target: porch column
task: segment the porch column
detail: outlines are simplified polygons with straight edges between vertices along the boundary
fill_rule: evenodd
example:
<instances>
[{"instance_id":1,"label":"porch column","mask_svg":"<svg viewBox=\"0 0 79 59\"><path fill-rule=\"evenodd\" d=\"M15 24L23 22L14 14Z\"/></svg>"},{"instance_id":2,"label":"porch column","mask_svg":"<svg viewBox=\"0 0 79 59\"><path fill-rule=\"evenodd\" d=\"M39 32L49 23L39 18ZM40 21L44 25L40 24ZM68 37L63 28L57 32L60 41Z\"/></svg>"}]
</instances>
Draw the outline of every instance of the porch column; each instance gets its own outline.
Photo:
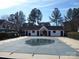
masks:
<instances>
[{"instance_id":1,"label":"porch column","mask_svg":"<svg viewBox=\"0 0 79 59\"><path fill-rule=\"evenodd\" d=\"M40 35L40 29L39 31L39 37Z\"/></svg>"},{"instance_id":2,"label":"porch column","mask_svg":"<svg viewBox=\"0 0 79 59\"><path fill-rule=\"evenodd\" d=\"M25 37L26 35L26 29L25 31Z\"/></svg>"}]
</instances>

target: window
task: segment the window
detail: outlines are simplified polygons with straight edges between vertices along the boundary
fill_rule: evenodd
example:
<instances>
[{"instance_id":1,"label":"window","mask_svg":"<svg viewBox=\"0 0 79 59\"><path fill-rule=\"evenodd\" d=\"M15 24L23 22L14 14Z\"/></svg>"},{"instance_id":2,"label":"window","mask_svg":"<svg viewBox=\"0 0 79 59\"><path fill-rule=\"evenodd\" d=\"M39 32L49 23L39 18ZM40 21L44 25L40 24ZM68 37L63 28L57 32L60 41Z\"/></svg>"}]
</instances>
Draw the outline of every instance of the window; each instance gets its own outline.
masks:
<instances>
[{"instance_id":1,"label":"window","mask_svg":"<svg viewBox=\"0 0 79 59\"><path fill-rule=\"evenodd\" d=\"M53 31L53 33L56 33L56 31Z\"/></svg>"},{"instance_id":2,"label":"window","mask_svg":"<svg viewBox=\"0 0 79 59\"><path fill-rule=\"evenodd\" d=\"M32 33L36 32L34 31L33 29Z\"/></svg>"}]
</instances>

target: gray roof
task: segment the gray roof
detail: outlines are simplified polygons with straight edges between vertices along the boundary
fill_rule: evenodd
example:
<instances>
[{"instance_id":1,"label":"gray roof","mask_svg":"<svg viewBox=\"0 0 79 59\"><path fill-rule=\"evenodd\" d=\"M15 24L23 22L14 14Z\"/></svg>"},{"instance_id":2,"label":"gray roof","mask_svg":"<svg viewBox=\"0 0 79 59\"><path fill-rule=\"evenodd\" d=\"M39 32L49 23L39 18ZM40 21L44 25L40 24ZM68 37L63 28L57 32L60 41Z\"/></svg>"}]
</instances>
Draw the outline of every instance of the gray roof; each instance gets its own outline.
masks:
<instances>
[{"instance_id":1,"label":"gray roof","mask_svg":"<svg viewBox=\"0 0 79 59\"><path fill-rule=\"evenodd\" d=\"M23 27L23 29L28 30L38 30L42 27L40 26L25 26L27 27Z\"/></svg>"},{"instance_id":2,"label":"gray roof","mask_svg":"<svg viewBox=\"0 0 79 59\"><path fill-rule=\"evenodd\" d=\"M50 26L50 23L48 22L43 22L39 23L39 26Z\"/></svg>"},{"instance_id":3,"label":"gray roof","mask_svg":"<svg viewBox=\"0 0 79 59\"><path fill-rule=\"evenodd\" d=\"M34 25L36 26L27 26L22 28L25 30L40 30L41 27L44 27L42 26L38 26ZM63 30L63 27L61 26L45 26L48 30Z\"/></svg>"},{"instance_id":4,"label":"gray roof","mask_svg":"<svg viewBox=\"0 0 79 59\"><path fill-rule=\"evenodd\" d=\"M63 30L63 27L61 26L47 26L45 27L49 30Z\"/></svg>"}]
</instances>

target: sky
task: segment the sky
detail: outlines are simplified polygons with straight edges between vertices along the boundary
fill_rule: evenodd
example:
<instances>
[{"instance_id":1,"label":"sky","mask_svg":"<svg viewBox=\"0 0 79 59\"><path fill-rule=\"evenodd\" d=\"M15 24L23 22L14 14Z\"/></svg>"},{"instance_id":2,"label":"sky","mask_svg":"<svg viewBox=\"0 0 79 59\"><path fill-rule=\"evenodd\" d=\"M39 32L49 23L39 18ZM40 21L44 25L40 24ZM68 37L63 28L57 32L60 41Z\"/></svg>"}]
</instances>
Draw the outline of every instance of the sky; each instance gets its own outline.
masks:
<instances>
[{"instance_id":1,"label":"sky","mask_svg":"<svg viewBox=\"0 0 79 59\"><path fill-rule=\"evenodd\" d=\"M4 15L5 16L16 13L18 11L23 11L26 17L26 21L27 19L27 18L33 8L37 8L41 10L39 11L41 11L43 15L42 22L45 22L50 21L49 16L51 16L51 14L54 9L54 8L58 8L62 14L62 16L64 16L69 8L78 8L79 6L79 0L0 0L0 17L1 19Z\"/></svg>"}]
</instances>

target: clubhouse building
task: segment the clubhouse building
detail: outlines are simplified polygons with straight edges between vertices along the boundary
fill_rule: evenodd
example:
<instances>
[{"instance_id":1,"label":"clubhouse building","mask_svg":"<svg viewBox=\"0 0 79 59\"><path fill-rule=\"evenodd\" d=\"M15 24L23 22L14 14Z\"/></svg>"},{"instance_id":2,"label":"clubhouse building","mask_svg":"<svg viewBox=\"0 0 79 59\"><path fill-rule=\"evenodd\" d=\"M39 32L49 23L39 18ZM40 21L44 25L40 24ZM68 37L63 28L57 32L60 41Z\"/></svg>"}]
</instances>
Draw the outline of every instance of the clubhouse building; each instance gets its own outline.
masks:
<instances>
[{"instance_id":1,"label":"clubhouse building","mask_svg":"<svg viewBox=\"0 0 79 59\"><path fill-rule=\"evenodd\" d=\"M42 23L39 25L31 25L33 26L27 25L22 28L23 30L21 31L24 31L24 35L27 36L64 36L64 30L62 26L54 26L46 25L46 23Z\"/></svg>"}]
</instances>

